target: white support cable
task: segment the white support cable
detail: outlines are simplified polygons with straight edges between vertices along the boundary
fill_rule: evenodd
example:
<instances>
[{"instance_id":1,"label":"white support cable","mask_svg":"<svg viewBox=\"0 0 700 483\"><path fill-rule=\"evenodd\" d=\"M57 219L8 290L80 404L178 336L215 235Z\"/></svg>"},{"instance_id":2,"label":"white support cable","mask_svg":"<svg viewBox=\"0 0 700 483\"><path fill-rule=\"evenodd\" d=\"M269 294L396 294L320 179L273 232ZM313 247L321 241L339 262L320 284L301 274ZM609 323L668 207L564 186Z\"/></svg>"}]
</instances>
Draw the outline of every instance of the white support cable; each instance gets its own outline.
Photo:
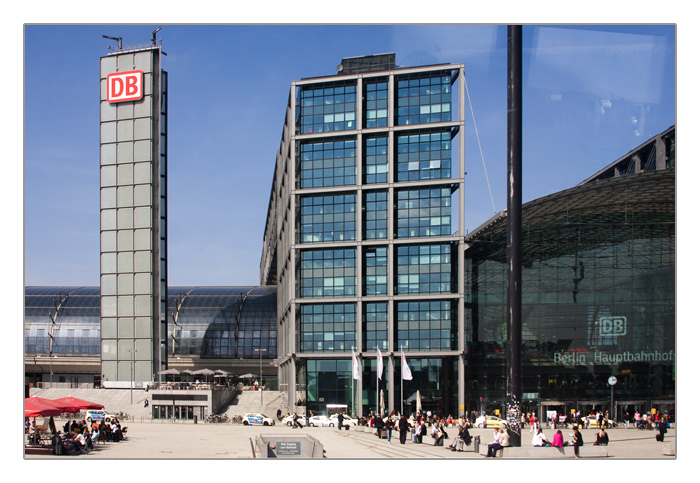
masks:
<instances>
[{"instance_id":1,"label":"white support cable","mask_svg":"<svg viewBox=\"0 0 700 483\"><path fill-rule=\"evenodd\" d=\"M465 75L465 87L467 98L469 103L470 111L472 115L475 131L478 145L481 157L483 167L485 172L487 184L489 191L494 212L496 215L496 211L492 193L489 180L484 158L478 132L477 125L468 89L466 74Z\"/></svg>"}]
</instances>

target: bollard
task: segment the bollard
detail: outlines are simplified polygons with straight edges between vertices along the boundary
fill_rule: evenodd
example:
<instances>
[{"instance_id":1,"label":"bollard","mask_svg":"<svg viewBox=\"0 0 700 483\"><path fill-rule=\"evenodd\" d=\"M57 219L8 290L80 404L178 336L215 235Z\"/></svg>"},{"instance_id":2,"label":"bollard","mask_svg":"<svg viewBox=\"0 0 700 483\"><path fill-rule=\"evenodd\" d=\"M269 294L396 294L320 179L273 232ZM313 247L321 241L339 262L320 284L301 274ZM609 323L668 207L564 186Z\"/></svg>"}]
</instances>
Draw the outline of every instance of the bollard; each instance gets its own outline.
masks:
<instances>
[{"instance_id":1,"label":"bollard","mask_svg":"<svg viewBox=\"0 0 700 483\"><path fill-rule=\"evenodd\" d=\"M194 415L193 421L194 419L194 424L197 424L198 420L198 419L197 415Z\"/></svg>"},{"instance_id":2,"label":"bollard","mask_svg":"<svg viewBox=\"0 0 700 483\"><path fill-rule=\"evenodd\" d=\"M479 453L480 437L479 435L478 435L474 437L473 445L474 443L474 452Z\"/></svg>"}]
</instances>

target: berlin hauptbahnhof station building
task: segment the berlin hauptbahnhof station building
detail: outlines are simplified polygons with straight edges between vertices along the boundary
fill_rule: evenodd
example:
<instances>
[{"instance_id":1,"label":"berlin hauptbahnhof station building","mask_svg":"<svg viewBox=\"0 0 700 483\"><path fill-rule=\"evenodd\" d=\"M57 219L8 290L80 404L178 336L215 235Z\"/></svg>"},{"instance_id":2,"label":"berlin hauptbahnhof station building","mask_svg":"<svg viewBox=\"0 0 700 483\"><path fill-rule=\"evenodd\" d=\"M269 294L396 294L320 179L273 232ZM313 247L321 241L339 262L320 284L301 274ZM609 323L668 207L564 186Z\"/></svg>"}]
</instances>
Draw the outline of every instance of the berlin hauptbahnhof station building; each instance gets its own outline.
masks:
<instances>
[{"instance_id":1,"label":"berlin hauptbahnhof station building","mask_svg":"<svg viewBox=\"0 0 700 483\"><path fill-rule=\"evenodd\" d=\"M260 287L172 287L167 284L167 74L161 67L162 51L156 43L138 48L116 50L101 58L100 139L101 280L98 287L25 287L25 381L32 386L63 383L109 388L142 387L162 381L165 369L219 368L235 375L262 369L265 386L280 391L287 410L323 412L328 404L346 404L363 416L376 409L379 396L388 410L414 408L417 390L424 410L453 415L471 411L504 412L506 393L506 212L501 212L467 235L464 226L465 77L462 63L396 68L394 53L344 59L333 75L292 82L272 178L260 268ZM675 127L671 127L573 187L522 205L522 411L614 410L675 411ZM412 380L401 380L402 352L412 373ZM609 376L617 377L613 409ZM353 377L353 357L359 364L359 379ZM382 379L377 378L377 360L383 364Z\"/></svg>"}]
</instances>

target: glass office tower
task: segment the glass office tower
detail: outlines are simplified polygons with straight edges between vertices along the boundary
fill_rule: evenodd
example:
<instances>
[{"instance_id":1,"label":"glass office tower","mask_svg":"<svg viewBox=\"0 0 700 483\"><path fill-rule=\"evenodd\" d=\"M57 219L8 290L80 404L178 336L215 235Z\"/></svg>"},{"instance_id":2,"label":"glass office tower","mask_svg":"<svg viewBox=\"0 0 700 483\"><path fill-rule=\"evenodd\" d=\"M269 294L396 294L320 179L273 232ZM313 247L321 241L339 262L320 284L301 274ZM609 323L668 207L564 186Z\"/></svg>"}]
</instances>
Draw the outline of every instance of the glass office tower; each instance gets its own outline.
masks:
<instances>
[{"instance_id":1,"label":"glass office tower","mask_svg":"<svg viewBox=\"0 0 700 483\"><path fill-rule=\"evenodd\" d=\"M383 399L385 412L399 410L410 407L409 398L420 388L423 408L456 414L463 403L462 370L463 271L464 141L464 65L438 65L396 69L393 54L343 59L336 75L292 82L271 194L261 268L261 283L278 285L279 344L278 351L280 388L288 393L289 406L301 411L324 411L327 404L345 404L359 415L377 410ZM401 382L401 350L406 356L414 379ZM352 378L352 353L356 353L362 369L359 380ZM377 349L382 353L383 379L377 379Z\"/></svg>"},{"instance_id":2,"label":"glass office tower","mask_svg":"<svg viewBox=\"0 0 700 483\"><path fill-rule=\"evenodd\" d=\"M158 372L166 367L167 239L166 233L167 99L167 73L161 69L161 50L159 45L123 50L119 49L101 58L100 139L100 190L101 278L100 283L101 305L101 347L102 383L104 387L141 387L143 382L156 380ZM133 76L142 82L140 97L132 100L129 96L117 97L132 87L137 91L138 81ZM108 75L124 74L113 83L108 81Z\"/></svg>"}]
</instances>

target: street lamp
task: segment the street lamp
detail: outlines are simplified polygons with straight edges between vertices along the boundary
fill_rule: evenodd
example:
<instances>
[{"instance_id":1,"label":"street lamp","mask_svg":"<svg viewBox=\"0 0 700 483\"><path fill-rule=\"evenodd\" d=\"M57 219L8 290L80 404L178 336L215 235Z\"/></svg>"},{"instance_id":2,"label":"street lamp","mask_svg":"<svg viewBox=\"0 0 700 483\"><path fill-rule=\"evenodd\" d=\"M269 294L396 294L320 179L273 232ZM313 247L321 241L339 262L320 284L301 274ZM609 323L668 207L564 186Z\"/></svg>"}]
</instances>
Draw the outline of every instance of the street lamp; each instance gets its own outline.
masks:
<instances>
[{"instance_id":1,"label":"street lamp","mask_svg":"<svg viewBox=\"0 0 700 483\"><path fill-rule=\"evenodd\" d=\"M129 350L131 357L131 362L130 367L131 371L130 380L130 390L131 404L133 404L133 396L134 374L134 368L135 352L137 352L135 348L131 349L129 349Z\"/></svg>"},{"instance_id":2,"label":"street lamp","mask_svg":"<svg viewBox=\"0 0 700 483\"><path fill-rule=\"evenodd\" d=\"M260 368L259 366L260 372L260 385L259 383L260 390L261 406L261 410L262 412L263 402L262 381L262 352L266 352L268 350L263 348L257 348L259 349L254 349L255 352L259 352L260 354Z\"/></svg>"}]
</instances>

